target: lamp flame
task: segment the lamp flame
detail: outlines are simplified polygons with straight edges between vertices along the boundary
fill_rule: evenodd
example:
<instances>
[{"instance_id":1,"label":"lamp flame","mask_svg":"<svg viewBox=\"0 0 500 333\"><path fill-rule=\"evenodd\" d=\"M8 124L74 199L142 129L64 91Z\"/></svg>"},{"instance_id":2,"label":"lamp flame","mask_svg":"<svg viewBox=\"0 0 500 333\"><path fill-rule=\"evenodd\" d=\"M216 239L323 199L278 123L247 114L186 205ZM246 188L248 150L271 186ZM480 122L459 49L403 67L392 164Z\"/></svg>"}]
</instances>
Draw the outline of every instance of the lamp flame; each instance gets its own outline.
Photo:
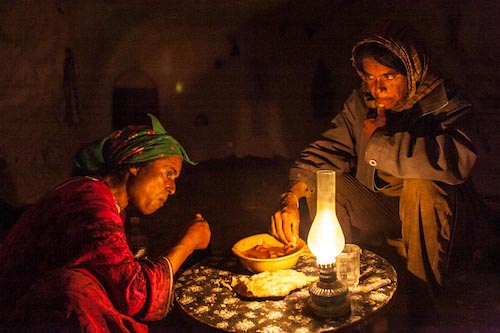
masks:
<instances>
[{"instance_id":1,"label":"lamp flame","mask_svg":"<svg viewBox=\"0 0 500 333\"><path fill-rule=\"evenodd\" d=\"M318 264L330 264L335 263L335 259L342 251L345 245L345 239L339 223L335 215L333 215L329 212L323 212L317 214L309 232L307 240L310 251L316 256Z\"/></svg>"},{"instance_id":2,"label":"lamp flame","mask_svg":"<svg viewBox=\"0 0 500 333\"><path fill-rule=\"evenodd\" d=\"M334 264L337 256L343 251L345 244L345 238L336 214L335 201L335 171L329 170L321 170L317 172L317 212L310 229L307 240L310 251L316 256L318 264Z\"/></svg>"}]
</instances>

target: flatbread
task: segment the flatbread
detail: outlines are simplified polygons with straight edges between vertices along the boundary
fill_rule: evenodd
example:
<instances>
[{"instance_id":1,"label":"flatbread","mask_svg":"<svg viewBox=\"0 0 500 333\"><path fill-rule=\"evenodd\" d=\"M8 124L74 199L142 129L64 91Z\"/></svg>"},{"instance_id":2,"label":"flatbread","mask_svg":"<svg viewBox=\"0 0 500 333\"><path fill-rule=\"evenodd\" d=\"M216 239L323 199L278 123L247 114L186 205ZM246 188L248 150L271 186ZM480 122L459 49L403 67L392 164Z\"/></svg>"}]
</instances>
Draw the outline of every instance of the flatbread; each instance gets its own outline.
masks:
<instances>
[{"instance_id":1,"label":"flatbread","mask_svg":"<svg viewBox=\"0 0 500 333\"><path fill-rule=\"evenodd\" d=\"M242 296L249 298L264 298L283 297L287 295L292 291L306 286L312 282L318 280L318 276L312 277L306 275L302 272L290 269L286 269L270 272L266 271L250 276L245 276L233 277L232 286L235 291Z\"/></svg>"}]
</instances>

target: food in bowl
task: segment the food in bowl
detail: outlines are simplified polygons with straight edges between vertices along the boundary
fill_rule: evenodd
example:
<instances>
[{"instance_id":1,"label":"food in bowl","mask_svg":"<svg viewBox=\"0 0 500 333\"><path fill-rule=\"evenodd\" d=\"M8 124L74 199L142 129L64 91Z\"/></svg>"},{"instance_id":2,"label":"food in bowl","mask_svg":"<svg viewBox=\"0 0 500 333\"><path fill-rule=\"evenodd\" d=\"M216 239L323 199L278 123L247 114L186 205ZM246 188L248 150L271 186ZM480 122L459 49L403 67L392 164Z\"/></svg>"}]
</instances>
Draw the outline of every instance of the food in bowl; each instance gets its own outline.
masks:
<instances>
[{"instance_id":1,"label":"food in bowl","mask_svg":"<svg viewBox=\"0 0 500 333\"><path fill-rule=\"evenodd\" d=\"M299 238L297 242L296 246L288 248L281 242L269 234L263 233L244 238L234 244L232 248L233 253L237 256L244 267L253 272L276 271L282 269L288 269L293 267L297 262L301 254L306 247L305 242Z\"/></svg>"},{"instance_id":2,"label":"food in bowl","mask_svg":"<svg viewBox=\"0 0 500 333\"><path fill-rule=\"evenodd\" d=\"M288 247L283 244L280 246L273 246L266 243L263 239L262 244L258 244L247 250L243 251L243 254L248 257L255 258L265 259L281 257L294 252L296 250L292 247Z\"/></svg>"}]
</instances>

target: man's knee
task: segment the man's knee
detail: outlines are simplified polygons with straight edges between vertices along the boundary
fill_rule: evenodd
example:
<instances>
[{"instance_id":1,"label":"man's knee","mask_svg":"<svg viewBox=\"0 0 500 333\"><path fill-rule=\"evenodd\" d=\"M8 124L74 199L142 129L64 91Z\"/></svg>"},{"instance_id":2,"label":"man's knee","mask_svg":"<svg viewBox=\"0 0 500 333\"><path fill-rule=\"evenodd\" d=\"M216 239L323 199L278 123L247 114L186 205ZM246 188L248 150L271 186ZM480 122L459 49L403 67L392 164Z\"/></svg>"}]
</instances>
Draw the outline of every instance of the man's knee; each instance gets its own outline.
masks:
<instances>
[{"instance_id":1,"label":"man's knee","mask_svg":"<svg viewBox=\"0 0 500 333\"><path fill-rule=\"evenodd\" d=\"M405 221L410 214L414 216L424 216L427 218L421 219L425 226L427 220L431 217L442 219L449 215L452 211L450 195L453 191L453 186L424 179L405 179L403 183L403 187L400 199L400 215L403 222Z\"/></svg>"},{"instance_id":2,"label":"man's knee","mask_svg":"<svg viewBox=\"0 0 500 333\"><path fill-rule=\"evenodd\" d=\"M441 185L437 182L431 180L423 179L405 179L403 182L403 186L402 193L419 193L423 195L430 196L441 194L445 192Z\"/></svg>"},{"instance_id":3,"label":"man's knee","mask_svg":"<svg viewBox=\"0 0 500 333\"><path fill-rule=\"evenodd\" d=\"M410 202L421 203L423 202L431 204L435 204L439 201L444 199L449 196L449 192L451 187L452 186L441 183L429 180L423 179L405 179L403 183L403 187L401 195L401 201Z\"/></svg>"}]
</instances>

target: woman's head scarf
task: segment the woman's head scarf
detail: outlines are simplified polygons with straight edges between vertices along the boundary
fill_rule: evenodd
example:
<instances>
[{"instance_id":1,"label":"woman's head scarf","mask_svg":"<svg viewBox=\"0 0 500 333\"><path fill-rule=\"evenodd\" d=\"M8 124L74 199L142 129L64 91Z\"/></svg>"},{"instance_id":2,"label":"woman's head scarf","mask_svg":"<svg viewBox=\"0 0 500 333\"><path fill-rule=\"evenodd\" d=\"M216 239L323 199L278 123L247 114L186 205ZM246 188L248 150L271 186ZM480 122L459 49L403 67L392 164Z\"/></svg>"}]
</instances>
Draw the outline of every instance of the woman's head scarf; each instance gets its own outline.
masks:
<instances>
[{"instance_id":1,"label":"woman's head scarf","mask_svg":"<svg viewBox=\"0 0 500 333\"><path fill-rule=\"evenodd\" d=\"M418 35L409 27L396 22L386 22L380 28L377 33L373 34L356 44L352 50L352 63L358 74L363 80L362 88L365 92L365 100L368 106L372 108L376 107L376 102L369 92L368 86L365 80L362 64L356 64L354 56L357 50L362 45L368 43L376 43L382 45L399 58L400 58L406 68L407 80L407 94L392 110L399 111L410 109L416 103L428 94L444 80L441 77L429 72L430 53Z\"/></svg>"},{"instance_id":2,"label":"woman's head scarf","mask_svg":"<svg viewBox=\"0 0 500 333\"><path fill-rule=\"evenodd\" d=\"M157 118L150 114L148 114L152 122L152 126L130 125L114 132L109 136L93 142L85 146L76 154L73 164L73 174L97 174L103 176L112 170L122 165L140 163L174 155L179 156L186 162L193 165L195 164L188 156L185 150L176 139L167 133Z\"/></svg>"}]
</instances>

